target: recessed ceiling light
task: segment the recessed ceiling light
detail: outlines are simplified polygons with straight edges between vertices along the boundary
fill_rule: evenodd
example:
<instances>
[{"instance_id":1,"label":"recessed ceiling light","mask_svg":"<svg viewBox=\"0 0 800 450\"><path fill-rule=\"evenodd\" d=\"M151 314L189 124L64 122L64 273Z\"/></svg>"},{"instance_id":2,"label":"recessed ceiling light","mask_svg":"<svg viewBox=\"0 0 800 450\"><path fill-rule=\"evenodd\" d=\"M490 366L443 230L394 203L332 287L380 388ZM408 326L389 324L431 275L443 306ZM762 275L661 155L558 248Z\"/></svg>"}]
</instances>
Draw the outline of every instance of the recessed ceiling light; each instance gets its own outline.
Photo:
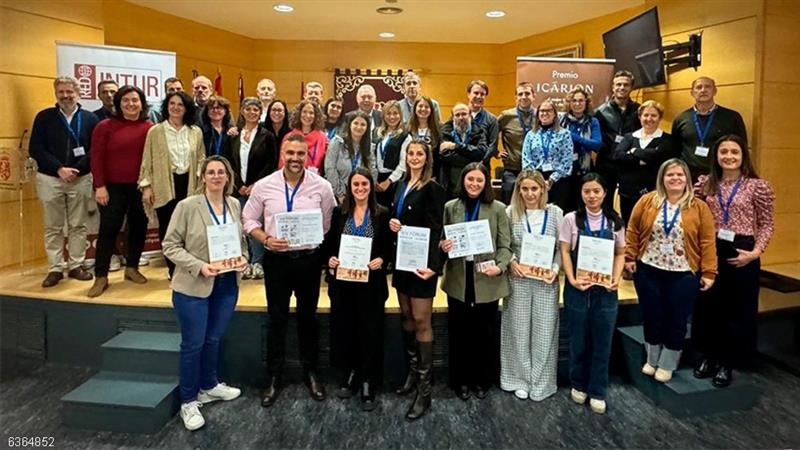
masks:
<instances>
[{"instance_id":1,"label":"recessed ceiling light","mask_svg":"<svg viewBox=\"0 0 800 450\"><path fill-rule=\"evenodd\" d=\"M291 12L295 9L290 5L286 4L275 4L273 7L274 10L281 13L286 13Z\"/></svg>"},{"instance_id":2,"label":"recessed ceiling light","mask_svg":"<svg viewBox=\"0 0 800 450\"><path fill-rule=\"evenodd\" d=\"M485 13L486 16L490 18L498 18L503 17L507 14L503 11L499 10L492 10L494 11L489 11Z\"/></svg>"},{"instance_id":3,"label":"recessed ceiling light","mask_svg":"<svg viewBox=\"0 0 800 450\"><path fill-rule=\"evenodd\" d=\"M395 34L391 32L382 32L378 34L380 38L388 39L396 37L395 36Z\"/></svg>"},{"instance_id":4,"label":"recessed ceiling light","mask_svg":"<svg viewBox=\"0 0 800 450\"><path fill-rule=\"evenodd\" d=\"M381 13L379 14L393 15L401 13L404 9L397 7L392 7L388 6L386 7L380 7L376 9L376 12Z\"/></svg>"}]
</instances>

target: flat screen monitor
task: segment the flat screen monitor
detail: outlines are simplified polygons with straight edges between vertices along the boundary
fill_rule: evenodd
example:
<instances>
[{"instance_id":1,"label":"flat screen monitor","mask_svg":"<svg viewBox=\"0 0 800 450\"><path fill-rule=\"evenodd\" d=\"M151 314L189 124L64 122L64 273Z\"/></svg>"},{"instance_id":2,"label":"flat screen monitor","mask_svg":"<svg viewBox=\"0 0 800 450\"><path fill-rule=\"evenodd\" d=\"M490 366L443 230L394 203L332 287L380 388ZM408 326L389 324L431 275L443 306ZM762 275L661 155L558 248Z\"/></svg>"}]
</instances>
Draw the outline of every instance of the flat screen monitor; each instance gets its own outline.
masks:
<instances>
[{"instance_id":1,"label":"flat screen monitor","mask_svg":"<svg viewBox=\"0 0 800 450\"><path fill-rule=\"evenodd\" d=\"M616 59L615 70L627 70L633 73L635 77L635 87L647 87L666 83L666 76L661 36L657 8L653 8L603 34L603 38L606 59Z\"/></svg>"}]
</instances>

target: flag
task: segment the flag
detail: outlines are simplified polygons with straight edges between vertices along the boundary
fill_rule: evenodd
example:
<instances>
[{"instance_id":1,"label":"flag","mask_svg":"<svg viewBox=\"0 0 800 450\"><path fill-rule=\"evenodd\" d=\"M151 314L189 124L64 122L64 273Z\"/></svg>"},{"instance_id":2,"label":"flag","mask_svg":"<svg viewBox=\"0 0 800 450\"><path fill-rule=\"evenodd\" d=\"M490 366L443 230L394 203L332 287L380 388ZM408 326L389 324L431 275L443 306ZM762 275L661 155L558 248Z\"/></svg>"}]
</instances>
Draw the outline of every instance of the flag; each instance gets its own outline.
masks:
<instances>
[{"instance_id":1,"label":"flag","mask_svg":"<svg viewBox=\"0 0 800 450\"><path fill-rule=\"evenodd\" d=\"M241 105L245 95L244 94L244 81L242 75L240 71L238 82L238 92L239 104Z\"/></svg>"},{"instance_id":2,"label":"flag","mask_svg":"<svg viewBox=\"0 0 800 450\"><path fill-rule=\"evenodd\" d=\"M215 78L214 85L214 90L216 95L221 96L223 95L222 82L222 76L220 71L218 67L217 73L217 77Z\"/></svg>"}]
</instances>

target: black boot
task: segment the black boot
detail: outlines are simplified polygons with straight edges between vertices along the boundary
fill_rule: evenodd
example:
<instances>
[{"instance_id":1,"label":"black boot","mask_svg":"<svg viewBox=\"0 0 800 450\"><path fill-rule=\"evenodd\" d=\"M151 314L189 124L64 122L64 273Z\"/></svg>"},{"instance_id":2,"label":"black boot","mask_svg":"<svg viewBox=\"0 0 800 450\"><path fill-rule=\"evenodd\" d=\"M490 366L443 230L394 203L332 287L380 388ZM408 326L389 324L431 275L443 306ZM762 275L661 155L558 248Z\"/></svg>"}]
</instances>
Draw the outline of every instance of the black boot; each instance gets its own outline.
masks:
<instances>
[{"instance_id":1,"label":"black boot","mask_svg":"<svg viewBox=\"0 0 800 450\"><path fill-rule=\"evenodd\" d=\"M350 370L347 374L342 380L336 394L338 398L346 399L351 397L355 388L355 370Z\"/></svg>"},{"instance_id":2,"label":"black boot","mask_svg":"<svg viewBox=\"0 0 800 450\"><path fill-rule=\"evenodd\" d=\"M406 395L414 391L416 386L418 377L417 370L418 363L417 344L414 331L402 331L403 342L406 354L406 358L408 365L408 372L404 383L395 390L395 393L399 395Z\"/></svg>"},{"instance_id":3,"label":"black boot","mask_svg":"<svg viewBox=\"0 0 800 450\"><path fill-rule=\"evenodd\" d=\"M719 369L713 379L712 378L712 383L715 387L722 388L729 386L732 380L732 370L730 366L724 365L720 365Z\"/></svg>"},{"instance_id":4,"label":"black boot","mask_svg":"<svg viewBox=\"0 0 800 450\"><path fill-rule=\"evenodd\" d=\"M713 361L709 359L704 358L701 362L695 369L693 373L694 377L699 379L703 379L711 377L716 372L717 368L717 364Z\"/></svg>"},{"instance_id":5,"label":"black boot","mask_svg":"<svg viewBox=\"0 0 800 450\"><path fill-rule=\"evenodd\" d=\"M431 405L432 377L432 358L433 342L419 342L419 359L417 389L415 398L406 415L407 420L412 421L420 418L427 412Z\"/></svg>"}]
</instances>

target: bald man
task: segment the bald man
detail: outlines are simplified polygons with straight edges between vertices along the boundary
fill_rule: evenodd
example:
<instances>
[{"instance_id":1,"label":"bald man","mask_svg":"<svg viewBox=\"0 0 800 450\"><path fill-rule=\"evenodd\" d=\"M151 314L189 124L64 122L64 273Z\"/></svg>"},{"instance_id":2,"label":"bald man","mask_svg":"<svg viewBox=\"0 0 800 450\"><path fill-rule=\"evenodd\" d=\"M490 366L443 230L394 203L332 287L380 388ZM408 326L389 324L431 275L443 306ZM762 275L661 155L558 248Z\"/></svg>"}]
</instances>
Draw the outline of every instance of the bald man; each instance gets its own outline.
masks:
<instances>
[{"instance_id":1,"label":"bald man","mask_svg":"<svg viewBox=\"0 0 800 450\"><path fill-rule=\"evenodd\" d=\"M195 102L198 107L202 109L209 98L213 93L213 84L209 78L201 75L192 80L192 90Z\"/></svg>"},{"instance_id":2,"label":"bald man","mask_svg":"<svg viewBox=\"0 0 800 450\"><path fill-rule=\"evenodd\" d=\"M690 92L695 101L694 106L679 114L673 121L671 133L674 151L679 153L679 157L685 161L690 168L694 183L700 175L709 174L709 150L716 140L724 135L735 134L747 140L746 128L741 115L736 111L717 105L714 100L717 90L715 80L705 75L693 80Z\"/></svg>"},{"instance_id":3,"label":"bald man","mask_svg":"<svg viewBox=\"0 0 800 450\"><path fill-rule=\"evenodd\" d=\"M262 105L262 112L260 122L265 122L268 114L268 105L276 98L277 92L276 85L272 79L264 78L257 83L256 89L256 93Z\"/></svg>"},{"instance_id":4,"label":"bald man","mask_svg":"<svg viewBox=\"0 0 800 450\"><path fill-rule=\"evenodd\" d=\"M363 84L357 89L356 99L358 103L358 109L347 113L342 126L346 126L351 116L358 110L362 111L371 118L370 125L370 130L373 135L375 130L382 122L382 114L380 110L374 108L377 103L377 96L374 87L368 84Z\"/></svg>"},{"instance_id":5,"label":"bald man","mask_svg":"<svg viewBox=\"0 0 800 450\"><path fill-rule=\"evenodd\" d=\"M460 176L463 167L472 162L481 162L488 151L485 129L474 121L469 107L463 103L457 103L452 109L452 117L442 126L442 141L439 148L441 164L440 174L433 174L440 176L439 182L447 191L451 199L458 195Z\"/></svg>"}]
</instances>

